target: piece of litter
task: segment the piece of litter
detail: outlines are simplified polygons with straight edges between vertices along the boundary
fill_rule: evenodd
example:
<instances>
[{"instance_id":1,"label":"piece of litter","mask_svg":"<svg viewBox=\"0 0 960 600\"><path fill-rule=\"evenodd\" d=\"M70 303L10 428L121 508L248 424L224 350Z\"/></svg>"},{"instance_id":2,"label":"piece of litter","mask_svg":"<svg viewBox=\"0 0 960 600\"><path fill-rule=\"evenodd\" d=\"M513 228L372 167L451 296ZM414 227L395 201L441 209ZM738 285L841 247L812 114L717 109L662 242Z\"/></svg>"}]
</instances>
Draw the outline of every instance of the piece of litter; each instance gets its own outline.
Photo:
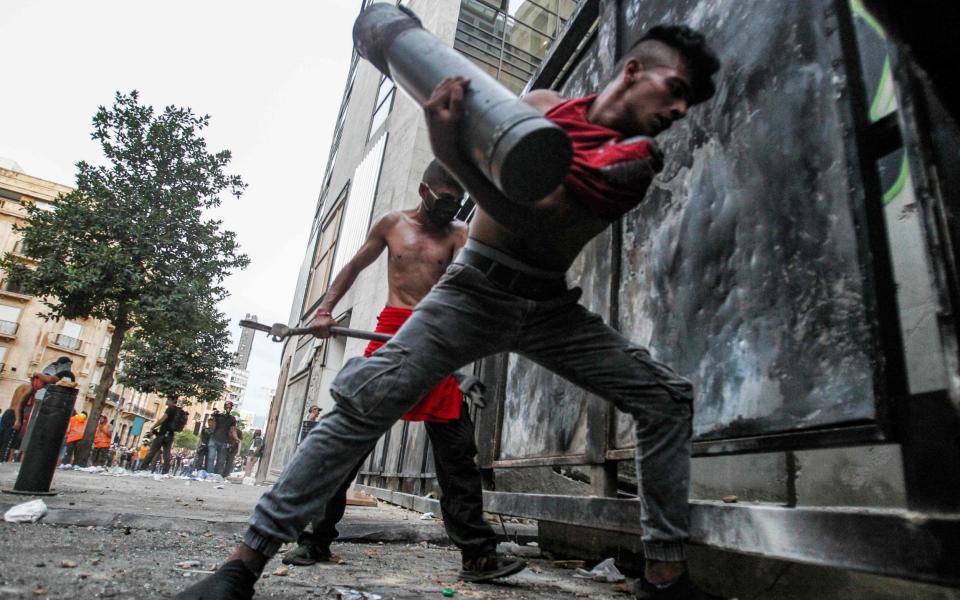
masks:
<instances>
[{"instance_id":1,"label":"piece of litter","mask_svg":"<svg viewBox=\"0 0 960 600\"><path fill-rule=\"evenodd\" d=\"M722 501L725 503L736 503L738 500L738 496L734 495L723 496Z\"/></svg>"},{"instance_id":2,"label":"piece of litter","mask_svg":"<svg viewBox=\"0 0 960 600\"><path fill-rule=\"evenodd\" d=\"M442 592L441 592L444 597L452 597L456 594L452 588L446 587L448 588L443 588Z\"/></svg>"},{"instance_id":3,"label":"piece of litter","mask_svg":"<svg viewBox=\"0 0 960 600\"><path fill-rule=\"evenodd\" d=\"M496 550L498 554L506 554L523 557L536 558L540 556L540 549L536 546L521 546L513 542L502 542L497 545Z\"/></svg>"},{"instance_id":4,"label":"piece of litter","mask_svg":"<svg viewBox=\"0 0 960 600\"><path fill-rule=\"evenodd\" d=\"M594 568L589 571L582 568L577 568L572 576L576 578L587 579L609 583L617 583L625 581L624 575L620 572L616 566L613 558L608 558L597 564Z\"/></svg>"},{"instance_id":5,"label":"piece of litter","mask_svg":"<svg viewBox=\"0 0 960 600\"><path fill-rule=\"evenodd\" d=\"M19 504L12 507L4 513L4 520L11 523L22 522L35 522L42 518L47 512L47 507L42 499L38 499Z\"/></svg>"},{"instance_id":6,"label":"piece of litter","mask_svg":"<svg viewBox=\"0 0 960 600\"><path fill-rule=\"evenodd\" d=\"M242 484L245 485L252 486L256 484L256 480L254 477L250 476L251 477L244 477L242 480Z\"/></svg>"},{"instance_id":7,"label":"piece of litter","mask_svg":"<svg viewBox=\"0 0 960 600\"><path fill-rule=\"evenodd\" d=\"M175 566L182 569L194 569L200 567L201 565L200 561L194 560L188 560L186 561L178 562Z\"/></svg>"},{"instance_id":8,"label":"piece of litter","mask_svg":"<svg viewBox=\"0 0 960 600\"><path fill-rule=\"evenodd\" d=\"M221 484L222 485L217 485L216 484L215 489L224 489L225 487L225 486Z\"/></svg>"},{"instance_id":9,"label":"piece of litter","mask_svg":"<svg viewBox=\"0 0 960 600\"><path fill-rule=\"evenodd\" d=\"M333 588L330 598L337 600L382 600L382 596L373 593L351 589L341 588Z\"/></svg>"},{"instance_id":10,"label":"piece of litter","mask_svg":"<svg viewBox=\"0 0 960 600\"><path fill-rule=\"evenodd\" d=\"M278 576L287 576L289 573L289 568L285 567L279 567L273 571L273 575Z\"/></svg>"},{"instance_id":11,"label":"piece of litter","mask_svg":"<svg viewBox=\"0 0 960 600\"><path fill-rule=\"evenodd\" d=\"M419 520L431 520L436 518L433 512L428 512L423 514L419 517Z\"/></svg>"},{"instance_id":12,"label":"piece of litter","mask_svg":"<svg viewBox=\"0 0 960 600\"><path fill-rule=\"evenodd\" d=\"M65 559L61 561L61 567L64 568L74 568L78 566L78 564L74 561Z\"/></svg>"}]
</instances>

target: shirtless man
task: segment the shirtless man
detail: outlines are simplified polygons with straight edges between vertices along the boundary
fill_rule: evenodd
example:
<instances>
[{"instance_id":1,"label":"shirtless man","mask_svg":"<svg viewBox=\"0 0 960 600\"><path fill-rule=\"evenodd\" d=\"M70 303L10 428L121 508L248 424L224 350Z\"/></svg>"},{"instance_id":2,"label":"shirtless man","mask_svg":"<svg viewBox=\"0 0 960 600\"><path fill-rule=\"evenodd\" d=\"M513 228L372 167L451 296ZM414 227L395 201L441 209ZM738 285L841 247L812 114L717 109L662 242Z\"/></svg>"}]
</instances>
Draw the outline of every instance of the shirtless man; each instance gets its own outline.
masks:
<instances>
[{"instance_id":1,"label":"shirtless man","mask_svg":"<svg viewBox=\"0 0 960 600\"><path fill-rule=\"evenodd\" d=\"M358 275L381 255L385 248L388 252L388 303L379 316L376 331L393 335L397 332L419 302L442 275L467 239L467 224L454 220L463 200L463 188L434 160L425 170L419 187L420 203L415 209L393 211L383 216L372 227L364 244L335 278L326 292L311 324L317 336L327 338L336 322L332 315L338 302L354 283ZM438 483L443 493L440 501L444 524L450 538L461 550L463 567L458 578L472 582L487 581L516 573L526 567L523 560L501 558L496 555L497 536L483 518L481 477L474 459L477 452L473 436L473 426L457 380L448 376L402 418L409 421L423 421L434 452ZM330 559L330 543L338 536L336 525L343 517L348 489L363 462L356 460L352 472L313 523L311 533L301 533L297 546L283 557L284 564L307 565ZM369 356L384 343L370 342L364 356Z\"/></svg>"},{"instance_id":2,"label":"shirtless man","mask_svg":"<svg viewBox=\"0 0 960 600\"><path fill-rule=\"evenodd\" d=\"M686 27L662 26L651 29L622 57L616 77L596 96L565 100L552 91L533 91L525 99L566 131L574 146L573 164L562 185L540 201L520 205L505 197L463 156L458 143L463 98L470 82L459 77L441 81L424 107L433 152L480 206L463 250L394 338L369 359L347 361L330 387L338 404L313 431L274 488L260 499L243 542L219 572L182 594L181 598L250 598L254 581L282 542L294 539L311 518L329 503L334 489L348 478L351 468L342 458L366 454L380 437L418 398L449 373L480 358L504 351L519 352L636 417L636 457L646 570L634 587L637 599L701 600L715 598L696 587L687 574L685 548L688 531L692 385L577 303L581 290L567 288L564 274L585 244L642 200L649 184L662 165L658 151L647 137L657 135L715 92L711 78L720 65L700 34Z\"/></svg>"}]
</instances>

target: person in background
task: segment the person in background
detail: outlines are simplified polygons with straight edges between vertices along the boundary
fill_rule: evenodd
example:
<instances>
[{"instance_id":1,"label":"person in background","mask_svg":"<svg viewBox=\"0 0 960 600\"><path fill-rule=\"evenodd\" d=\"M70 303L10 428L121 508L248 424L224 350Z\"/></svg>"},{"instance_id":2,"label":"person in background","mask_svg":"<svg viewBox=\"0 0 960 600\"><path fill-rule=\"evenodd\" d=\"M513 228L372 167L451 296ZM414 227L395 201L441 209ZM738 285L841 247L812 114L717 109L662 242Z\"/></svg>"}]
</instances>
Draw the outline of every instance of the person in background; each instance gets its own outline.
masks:
<instances>
[{"instance_id":1,"label":"person in background","mask_svg":"<svg viewBox=\"0 0 960 600\"><path fill-rule=\"evenodd\" d=\"M316 426L322 409L315 405L314 405L309 408L308 413L302 424L299 436L298 443Z\"/></svg>"},{"instance_id":2,"label":"person in background","mask_svg":"<svg viewBox=\"0 0 960 600\"><path fill-rule=\"evenodd\" d=\"M207 460L209 449L209 444L211 435L215 428L216 424L215 418L211 417L207 419L206 426L201 429L197 451L192 463L194 468L198 470L205 470L209 471Z\"/></svg>"},{"instance_id":3,"label":"person in background","mask_svg":"<svg viewBox=\"0 0 960 600\"><path fill-rule=\"evenodd\" d=\"M162 457L163 473L168 473L171 465L171 454L173 439L175 434L174 421L179 411L176 399L168 398L166 402L167 407L164 413L151 430L156 434L144 462L141 468L145 467L151 470L154 462L158 459L158 455Z\"/></svg>"},{"instance_id":4,"label":"person in background","mask_svg":"<svg viewBox=\"0 0 960 600\"><path fill-rule=\"evenodd\" d=\"M105 415L101 415L95 431L93 446L93 452L91 462L92 466L108 466L107 461L112 437L107 417Z\"/></svg>"},{"instance_id":5,"label":"person in background","mask_svg":"<svg viewBox=\"0 0 960 600\"><path fill-rule=\"evenodd\" d=\"M211 473L223 474L225 472L229 473L228 455L230 442L239 442L236 425L236 418L230 415L234 405L232 401L228 400L224 403L224 412L222 413L214 409L215 428L210 438L208 451L207 470Z\"/></svg>"},{"instance_id":6,"label":"person in background","mask_svg":"<svg viewBox=\"0 0 960 600\"><path fill-rule=\"evenodd\" d=\"M246 462L244 471L245 477L249 477L253 471L253 467L260 458L262 454L264 443L261 430L256 429L253 434L253 438L246 455Z\"/></svg>"},{"instance_id":7,"label":"person in background","mask_svg":"<svg viewBox=\"0 0 960 600\"><path fill-rule=\"evenodd\" d=\"M137 457L133 466L132 471L140 470L143 466L146 458L149 453L150 444L145 440L137 452L136 457Z\"/></svg>"},{"instance_id":8,"label":"person in background","mask_svg":"<svg viewBox=\"0 0 960 600\"><path fill-rule=\"evenodd\" d=\"M74 414L70 419L65 439L64 449L61 460L61 464L68 465L72 465L75 459L76 447L78 443L83 437L87 416L85 411L78 414Z\"/></svg>"}]
</instances>

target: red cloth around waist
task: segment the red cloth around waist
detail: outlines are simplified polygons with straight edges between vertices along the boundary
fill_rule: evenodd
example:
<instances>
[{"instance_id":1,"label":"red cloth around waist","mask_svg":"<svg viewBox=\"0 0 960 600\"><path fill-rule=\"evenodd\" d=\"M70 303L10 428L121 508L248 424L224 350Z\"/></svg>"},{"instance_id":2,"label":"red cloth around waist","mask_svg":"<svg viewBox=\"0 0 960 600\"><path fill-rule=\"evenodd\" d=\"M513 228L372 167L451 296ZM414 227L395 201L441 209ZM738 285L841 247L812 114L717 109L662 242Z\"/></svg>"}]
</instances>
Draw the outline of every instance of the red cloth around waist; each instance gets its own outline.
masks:
<instances>
[{"instance_id":1,"label":"red cloth around waist","mask_svg":"<svg viewBox=\"0 0 960 600\"><path fill-rule=\"evenodd\" d=\"M459 419L463 398L457 380L451 376L447 376L416 405L401 418L408 421L444 422ZM412 314L414 310L389 306L384 308L378 317L378 321L375 331L379 333L395 334ZM385 342L371 341L365 349L364 356L368 357L382 346Z\"/></svg>"}]
</instances>

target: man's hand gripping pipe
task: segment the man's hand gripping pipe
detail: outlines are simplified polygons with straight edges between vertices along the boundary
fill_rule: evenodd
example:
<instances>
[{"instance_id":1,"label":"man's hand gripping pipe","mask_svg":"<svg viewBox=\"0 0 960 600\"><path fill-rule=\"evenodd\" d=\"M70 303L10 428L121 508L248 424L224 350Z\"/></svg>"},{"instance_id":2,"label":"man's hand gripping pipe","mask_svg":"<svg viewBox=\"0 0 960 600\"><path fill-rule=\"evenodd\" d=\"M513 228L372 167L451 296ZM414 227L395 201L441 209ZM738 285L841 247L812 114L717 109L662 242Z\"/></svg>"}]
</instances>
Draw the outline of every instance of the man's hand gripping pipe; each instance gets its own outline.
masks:
<instances>
[{"instance_id":1,"label":"man's hand gripping pipe","mask_svg":"<svg viewBox=\"0 0 960 600\"><path fill-rule=\"evenodd\" d=\"M280 323L276 323L272 326L248 320L241 320L239 323L241 327L249 328L267 333L275 342L281 341L287 337L305 335L310 335L312 331L308 328L291 328L284 324ZM385 334L334 326L330 328L330 332L334 335L374 341L388 342L392 336Z\"/></svg>"}]
</instances>

